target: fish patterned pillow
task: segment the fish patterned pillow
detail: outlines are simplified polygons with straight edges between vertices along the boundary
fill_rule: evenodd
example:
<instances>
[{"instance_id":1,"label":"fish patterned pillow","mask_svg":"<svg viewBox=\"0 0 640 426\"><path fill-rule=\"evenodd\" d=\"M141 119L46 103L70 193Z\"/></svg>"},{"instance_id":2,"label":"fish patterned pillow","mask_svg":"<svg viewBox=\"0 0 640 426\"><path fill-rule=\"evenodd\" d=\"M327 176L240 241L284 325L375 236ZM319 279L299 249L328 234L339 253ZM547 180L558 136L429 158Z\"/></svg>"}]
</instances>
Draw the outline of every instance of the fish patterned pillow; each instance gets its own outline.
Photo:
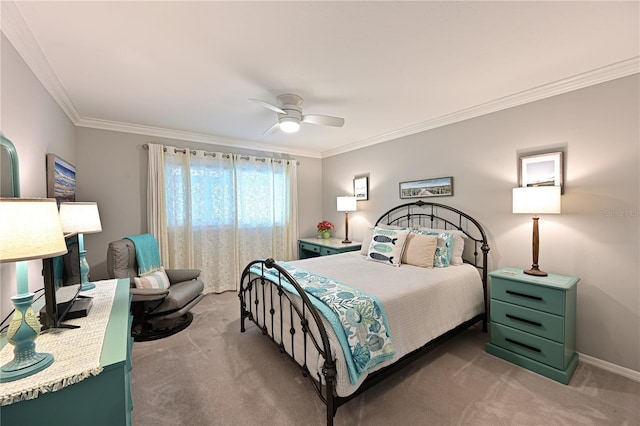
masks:
<instances>
[{"instance_id":1,"label":"fish patterned pillow","mask_svg":"<svg viewBox=\"0 0 640 426\"><path fill-rule=\"evenodd\" d=\"M427 231L419 229L414 229L413 232L425 235L433 235L437 236L437 245L434 257L434 267L447 267L451 264L451 260L454 244L454 234L449 231L444 232L432 231Z\"/></svg>"},{"instance_id":2,"label":"fish patterned pillow","mask_svg":"<svg viewBox=\"0 0 640 426\"><path fill-rule=\"evenodd\" d=\"M405 243L410 230L406 229L387 229L376 227L374 230L370 245L369 246L367 259L387 264L393 266L400 266Z\"/></svg>"}]
</instances>

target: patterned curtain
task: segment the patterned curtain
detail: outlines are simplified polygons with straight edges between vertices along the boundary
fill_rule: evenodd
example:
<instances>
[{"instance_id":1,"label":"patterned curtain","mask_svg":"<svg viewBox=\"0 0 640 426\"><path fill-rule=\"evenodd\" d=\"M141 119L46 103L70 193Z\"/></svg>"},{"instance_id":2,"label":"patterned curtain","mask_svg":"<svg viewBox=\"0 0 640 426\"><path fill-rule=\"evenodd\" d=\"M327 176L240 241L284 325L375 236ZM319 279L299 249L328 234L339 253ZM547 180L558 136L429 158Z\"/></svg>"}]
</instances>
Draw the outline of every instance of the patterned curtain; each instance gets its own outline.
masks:
<instances>
[{"instance_id":1,"label":"patterned curtain","mask_svg":"<svg viewBox=\"0 0 640 426\"><path fill-rule=\"evenodd\" d=\"M218 292L237 290L242 269L252 259L271 257L283 260L295 259L297 249L297 211L296 162L210 152L188 150L167 146L164 155L164 198L167 235L167 258L162 259L166 268L197 268L202 270L201 278L205 284L205 292Z\"/></svg>"}]
</instances>

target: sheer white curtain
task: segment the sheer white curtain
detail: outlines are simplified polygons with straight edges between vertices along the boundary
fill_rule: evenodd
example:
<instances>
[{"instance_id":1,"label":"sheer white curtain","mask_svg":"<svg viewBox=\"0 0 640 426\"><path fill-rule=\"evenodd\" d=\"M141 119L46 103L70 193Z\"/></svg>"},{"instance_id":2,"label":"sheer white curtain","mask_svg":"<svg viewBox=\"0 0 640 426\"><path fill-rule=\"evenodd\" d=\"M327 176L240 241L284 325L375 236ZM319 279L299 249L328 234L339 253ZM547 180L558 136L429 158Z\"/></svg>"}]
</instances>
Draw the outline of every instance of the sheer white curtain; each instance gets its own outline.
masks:
<instances>
[{"instance_id":1,"label":"sheer white curtain","mask_svg":"<svg viewBox=\"0 0 640 426\"><path fill-rule=\"evenodd\" d=\"M296 162L199 151L191 151L167 146L164 158L164 195L165 212L167 235L167 257L163 259L167 268L200 268L206 292L219 292L237 289L241 271L248 262L256 258L272 257L276 259L287 260L295 258L297 251L297 207Z\"/></svg>"}]
</instances>

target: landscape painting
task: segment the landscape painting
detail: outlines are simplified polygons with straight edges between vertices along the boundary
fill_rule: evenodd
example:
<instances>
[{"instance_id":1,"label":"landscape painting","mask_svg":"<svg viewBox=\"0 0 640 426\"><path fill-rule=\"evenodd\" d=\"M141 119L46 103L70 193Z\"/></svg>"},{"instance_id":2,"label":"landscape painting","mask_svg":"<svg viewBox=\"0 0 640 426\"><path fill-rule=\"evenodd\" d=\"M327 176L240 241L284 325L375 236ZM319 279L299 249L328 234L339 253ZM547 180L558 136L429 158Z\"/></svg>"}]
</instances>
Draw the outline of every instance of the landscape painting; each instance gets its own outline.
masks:
<instances>
[{"instance_id":1,"label":"landscape painting","mask_svg":"<svg viewBox=\"0 0 640 426\"><path fill-rule=\"evenodd\" d=\"M61 158L54 154L47 154L47 197L56 199L59 206L60 202L75 202L76 192L76 172L75 167Z\"/></svg>"}]
</instances>

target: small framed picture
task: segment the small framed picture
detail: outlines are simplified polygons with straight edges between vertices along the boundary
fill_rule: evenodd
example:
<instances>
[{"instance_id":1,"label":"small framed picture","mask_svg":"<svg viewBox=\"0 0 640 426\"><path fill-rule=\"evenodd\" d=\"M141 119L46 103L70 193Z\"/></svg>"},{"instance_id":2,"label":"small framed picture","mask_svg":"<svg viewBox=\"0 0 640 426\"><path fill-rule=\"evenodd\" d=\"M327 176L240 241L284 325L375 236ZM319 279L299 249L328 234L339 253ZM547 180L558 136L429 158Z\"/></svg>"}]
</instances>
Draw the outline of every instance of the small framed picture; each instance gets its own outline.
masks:
<instances>
[{"instance_id":1,"label":"small framed picture","mask_svg":"<svg viewBox=\"0 0 640 426\"><path fill-rule=\"evenodd\" d=\"M61 202L76 202L76 170L74 166L56 155L50 153L46 155L47 191L47 197L57 199L58 206Z\"/></svg>"},{"instance_id":2,"label":"small framed picture","mask_svg":"<svg viewBox=\"0 0 640 426\"><path fill-rule=\"evenodd\" d=\"M363 176L359 177L355 177L353 181L354 191L354 195L357 201L364 200L368 200L369 198L368 191L369 193L368 176Z\"/></svg>"},{"instance_id":3,"label":"small framed picture","mask_svg":"<svg viewBox=\"0 0 640 426\"><path fill-rule=\"evenodd\" d=\"M523 187L540 186L563 186L563 151L524 156L520 156L520 161L519 186Z\"/></svg>"},{"instance_id":4,"label":"small framed picture","mask_svg":"<svg viewBox=\"0 0 640 426\"><path fill-rule=\"evenodd\" d=\"M402 182L399 184L400 188L400 199L411 198L437 197L439 196L453 196L453 177L443 177L441 178L437 178L406 182Z\"/></svg>"}]
</instances>

